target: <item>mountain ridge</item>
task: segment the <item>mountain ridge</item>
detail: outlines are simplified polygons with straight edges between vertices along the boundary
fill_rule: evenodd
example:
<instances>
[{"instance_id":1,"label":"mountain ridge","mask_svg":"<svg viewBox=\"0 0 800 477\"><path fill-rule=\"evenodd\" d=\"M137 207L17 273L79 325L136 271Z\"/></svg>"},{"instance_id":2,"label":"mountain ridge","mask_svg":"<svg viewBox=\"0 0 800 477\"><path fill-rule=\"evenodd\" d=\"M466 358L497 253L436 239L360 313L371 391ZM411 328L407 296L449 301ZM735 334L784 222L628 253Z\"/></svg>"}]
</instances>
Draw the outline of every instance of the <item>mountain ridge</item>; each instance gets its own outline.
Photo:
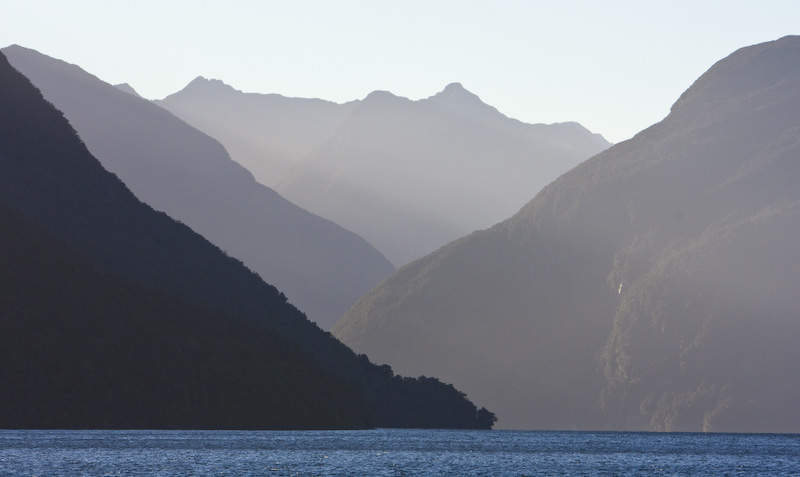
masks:
<instances>
[{"instance_id":1,"label":"mountain ridge","mask_svg":"<svg viewBox=\"0 0 800 477\"><path fill-rule=\"evenodd\" d=\"M260 183L272 187L283 177L294 162L307 153L318 143L330 135L333 129L340 122L355 102L339 104L321 99L291 98L277 94L245 93L219 80L209 80L199 76L181 90L154 103L171 112L194 127L222 142L235 160L252 172Z\"/></svg>"},{"instance_id":2,"label":"mountain ridge","mask_svg":"<svg viewBox=\"0 0 800 477\"><path fill-rule=\"evenodd\" d=\"M504 115L496 108L485 103L475 94L466 89L460 82L454 82L449 84L441 91L427 98L425 101L443 106L460 114L475 119L480 119L488 117L501 117L505 119L511 119ZM518 122L522 124L522 121L514 120Z\"/></svg>"},{"instance_id":3,"label":"mountain ridge","mask_svg":"<svg viewBox=\"0 0 800 477\"><path fill-rule=\"evenodd\" d=\"M49 100L62 109L91 151L106 168L116 173L139 198L185 223L237 258L288 295L290 300L324 328L329 328L357 298L393 270L391 264L363 239L325 219L315 216L287 201L273 190L256 182L249 171L231 159L222 145L151 102L122 93L76 66L50 58L32 50L16 47L4 49L13 64L35 82Z\"/></svg>"},{"instance_id":4,"label":"mountain ridge","mask_svg":"<svg viewBox=\"0 0 800 477\"><path fill-rule=\"evenodd\" d=\"M114 85L116 88L121 90L136 97L141 97L132 86L127 83L120 83L122 84L118 84Z\"/></svg>"},{"instance_id":5,"label":"mountain ridge","mask_svg":"<svg viewBox=\"0 0 800 477\"><path fill-rule=\"evenodd\" d=\"M800 397L800 384L788 365L800 358L798 350L800 304L790 289L800 280L800 253L793 237L798 233L800 124L800 36L788 38L740 49L711 67L678 99L666 119L584 162L548 185L508 220L462 238L397 271L360 300L331 331L344 342L403 373L424 369L451 381L497 411L500 428L750 432L798 432L800 416L789 403ZM394 345L390 337L402 333L403 348Z\"/></svg>"},{"instance_id":6,"label":"mountain ridge","mask_svg":"<svg viewBox=\"0 0 800 477\"><path fill-rule=\"evenodd\" d=\"M542 186L573 165L610 145L601 136L570 124L527 124L507 117L455 82L429 98L412 100L376 89L361 100L338 104L252 93L209 94L205 98L189 94L188 87L157 103L223 143L233 158L248 168L260 182L271 185L287 199L364 237L397 267L469 232L495 223L511 215Z\"/></svg>"},{"instance_id":7,"label":"mountain ridge","mask_svg":"<svg viewBox=\"0 0 800 477\"><path fill-rule=\"evenodd\" d=\"M367 409L351 410L355 419L346 427L362 427L357 422L366 410L369 425L385 427L426 427L491 428L494 416L486 409L479 409L455 388L432 378L406 378L395 376L388 366L375 366L364 356L359 356L312 323L273 286L189 228L138 200L116 175L102 168L61 112L45 100L42 94L1 55L0 62L0 105L5 114L0 119L0 203L78 255L100 274L112 275L140 289L153 290L206 312L237 317L262 334L277 333L292 352L316 363L334 384L342 378L363 397ZM72 297L87 301L80 305L92 307L91 315L108 321L115 313L105 311L92 297L81 294ZM317 397L297 395L285 402L301 410ZM59 361L59 365L76 366L80 372L85 361ZM244 327L238 339L249 341L257 338ZM5 317L25 316L26 310L10 309ZM69 318L80 323L83 317L71 307ZM265 392L279 393L281 388L271 381ZM127 101L138 101L135 97L119 92ZM330 398L343 395L331 388ZM24 360L15 362L24 371ZM14 391L3 387L0 394ZM226 323L235 328L235 319ZM296 414L288 422L298 422ZM339 412L326 406L326 412ZM3 250L3 257L14 252ZM268 348L269 343L255 343Z\"/></svg>"},{"instance_id":8,"label":"mountain ridge","mask_svg":"<svg viewBox=\"0 0 800 477\"><path fill-rule=\"evenodd\" d=\"M99 270L50 236L0 204L0 279L5 293L0 301L0 359L4 385L0 393L0 428L136 429L270 429L367 428L372 425L362 396L349 384L324 371L322 367L270 330L218 312L197 308L150 288L138 288ZM283 384L277 392L272 384L277 380Z\"/></svg>"},{"instance_id":9,"label":"mountain ridge","mask_svg":"<svg viewBox=\"0 0 800 477\"><path fill-rule=\"evenodd\" d=\"M461 87L450 86L450 91L459 93L456 101L445 100L441 94L414 102L385 92L375 92L353 107L333 136L313 150L291 169L286 180L276 186L278 192L299 205L359 233L399 267L467 233L496 223L516 211L541 187L582 160L609 145L589 132L572 126L548 125L530 125L508 118Z\"/></svg>"}]
</instances>

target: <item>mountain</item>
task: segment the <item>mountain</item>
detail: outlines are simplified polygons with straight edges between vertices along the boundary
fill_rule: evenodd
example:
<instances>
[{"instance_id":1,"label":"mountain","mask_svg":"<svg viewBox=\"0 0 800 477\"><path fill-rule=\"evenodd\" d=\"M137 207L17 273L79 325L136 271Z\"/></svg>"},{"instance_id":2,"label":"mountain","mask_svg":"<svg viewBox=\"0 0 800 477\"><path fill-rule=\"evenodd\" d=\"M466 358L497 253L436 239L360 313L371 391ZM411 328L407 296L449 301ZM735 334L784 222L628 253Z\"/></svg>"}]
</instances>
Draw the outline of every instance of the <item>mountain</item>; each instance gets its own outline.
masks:
<instances>
[{"instance_id":1,"label":"mountain","mask_svg":"<svg viewBox=\"0 0 800 477\"><path fill-rule=\"evenodd\" d=\"M584 159L609 146L604 139L575 123L532 125L509 119L455 82L427 100L411 101L384 91L373 92L363 100L340 104L314 99L304 99L240 92L218 80L196 79L183 90L157 103L225 145L232 158L251 170L258 181L274 186L285 198L364 237L398 267L462 235L493 224L513 214L543 186Z\"/></svg>"},{"instance_id":2,"label":"mountain","mask_svg":"<svg viewBox=\"0 0 800 477\"><path fill-rule=\"evenodd\" d=\"M356 354L305 318L278 290L186 226L140 202L115 175L102 168L61 113L0 54L0 220L4 221L0 238L3 288L0 294L2 338L0 421L8 427L199 427L314 428L379 426L384 427L492 427L493 414L472 404L460 391L433 378L402 378ZM68 406L62 412L51 406Z\"/></svg>"},{"instance_id":3,"label":"mountain","mask_svg":"<svg viewBox=\"0 0 800 477\"><path fill-rule=\"evenodd\" d=\"M316 148L294 167L277 189L285 198L362 235L398 267L420 257L465 234L492 225L514 213L542 187L580 162L608 146L604 140L575 124L531 125L507 118L458 84L451 84L443 91L425 100L413 101L385 92L373 92L356 106L330 139Z\"/></svg>"},{"instance_id":4,"label":"mountain","mask_svg":"<svg viewBox=\"0 0 800 477\"><path fill-rule=\"evenodd\" d=\"M276 94L243 93L219 80L197 77L182 90L155 102L193 126L220 141L230 153L232 158L248 169L260 183L273 187L284 178L293 165L312 150L314 146L330 137L355 103L339 104L319 99L291 98Z\"/></svg>"},{"instance_id":5,"label":"mountain","mask_svg":"<svg viewBox=\"0 0 800 477\"><path fill-rule=\"evenodd\" d=\"M135 91L136 90L127 83L123 83L119 84L113 86L122 91L137 97L142 97Z\"/></svg>"},{"instance_id":6,"label":"mountain","mask_svg":"<svg viewBox=\"0 0 800 477\"><path fill-rule=\"evenodd\" d=\"M18 46L3 49L12 65L28 77L43 93L46 99L62 111L95 157L110 171L118 175L139 199L188 225L287 294L290 301L326 330L361 296L395 269L388 260L360 237L285 200L274 191L256 181L248 171L232 160L220 144L157 106L105 83L77 67Z\"/></svg>"},{"instance_id":7,"label":"mountain","mask_svg":"<svg viewBox=\"0 0 800 477\"><path fill-rule=\"evenodd\" d=\"M402 268L367 294L337 324L331 332L353 348L404 373L429 372L449 381L498 412L498 426L509 428L767 432L800 432L800 379L794 367L800 358L800 241L800 67L800 37L787 37L777 41L744 48L715 64L678 99L666 119L588 160L550 184L510 219L462 238Z\"/></svg>"},{"instance_id":8,"label":"mountain","mask_svg":"<svg viewBox=\"0 0 800 477\"><path fill-rule=\"evenodd\" d=\"M4 380L0 396L0 428L91 428L276 429L361 428L372 425L363 397L353 386L329 372L270 329L217 312L192 306L152 289L137 287L95 269L91 264L12 211L0 205L0 282L3 292L0 302L0 373Z\"/></svg>"}]
</instances>

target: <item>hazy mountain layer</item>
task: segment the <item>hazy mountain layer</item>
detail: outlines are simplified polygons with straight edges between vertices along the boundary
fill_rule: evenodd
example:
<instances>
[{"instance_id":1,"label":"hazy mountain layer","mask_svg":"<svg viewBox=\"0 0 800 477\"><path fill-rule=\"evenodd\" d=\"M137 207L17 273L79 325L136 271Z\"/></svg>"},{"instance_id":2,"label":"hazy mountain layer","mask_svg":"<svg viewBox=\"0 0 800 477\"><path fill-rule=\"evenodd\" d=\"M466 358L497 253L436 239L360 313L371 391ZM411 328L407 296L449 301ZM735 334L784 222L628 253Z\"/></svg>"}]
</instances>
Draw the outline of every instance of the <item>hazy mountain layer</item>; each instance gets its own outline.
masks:
<instances>
[{"instance_id":1,"label":"hazy mountain layer","mask_svg":"<svg viewBox=\"0 0 800 477\"><path fill-rule=\"evenodd\" d=\"M682 95L664 121L590 159L549 185L511 219L463 238L397 271L358 302L332 332L353 348L404 373L431 373L445 378L497 411L501 427L543 429L588 429L783 432L800 432L800 379L794 368L800 357L800 243L796 238L800 233L800 36L745 48L716 64Z\"/></svg>"},{"instance_id":2,"label":"hazy mountain layer","mask_svg":"<svg viewBox=\"0 0 800 477\"><path fill-rule=\"evenodd\" d=\"M255 181L250 173L231 159L221 145L162 109L130 93L133 89L108 85L77 67L17 46L3 49L11 63L31 80L55 106L62 110L94 156L110 171L118 175L141 200L185 223L282 290L291 301L326 330L363 294L393 271L392 265L362 238L285 200L272 190Z\"/></svg>"},{"instance_id":3,"label":"hazy mountain layer","mask_svg":"<svg viewBox=\"0 0 800 477\"><path fill-rule=\"evenodd\" d=\"M431 98L415 102L378 90L363 100L340 105L324 101L238 92L220 81L197 78L184 89L157 103L223 143L234 159L249 168L260 182L272 185L286 198L363 236L396 265L403 265L462 235L493 224L513 214L542 187L573 166L610 145L575 123L548 125L531 125L507 118L456 83Z\"/></svg>"},{"instance_id":4,"label":"hazy mountain layer","mask_svg":"<svg viewBox=\"0 0 800 477\"><path fill-rule=\"evenodd\" d=\"M291 167L317 145L330 137L352 108L355 103L339 104L319 99L290 98L275 94L243 93L220 81L198 77L180 91L155 102L193 126L220 141L235 160L250 170L259 182L272 187L285 178Z\"/></svg>"},{"instance_id":5,"label":"hazy mountain layer","mask_svg":"<svg viewBox=\"0 0 800 477\"><path fill-rule=\"evenodd\" d=\"M490 226L513 214L545 185L583 160L607 147L608 143L577 124L531 125L507 118L456 83L429 99L413 101L384 92L374 92L356 106L331 139L317 147L295 167L277 189L286 198L363 236L397 266L410 262L469 232Z\"/></svg>"},{"instance_id":6,"label":"hazy mountain layer","mask_svg":"<svg viewBox=\"0 0 800 477\"><path fill-rule=\"evenodd\" d=\"M25 388L27 395L14 386L0 386L0 413L18 413L36 419L44 408L56 421L15 421L9 426L96 426L128 426L130 415L151 427L195 426L171 414L185 408L196 426L238 427L250 415L256 427L359 427L368 423L383 427L492 427L492 414L471 404L459 391L432 378L411 379L394 376L388 366L374 366L310 322L273 287L186 226L140 202L115 175L103 169L59 111L0 55L0 219L3 223L0 259L4 265L0 306L5 359L0 360L0 376ZM63 414L48 406L92 405L100 401L105 408L66 409ZM225 415L215 406L248 406ZM134 401L141 397L143 407L139 415ZM133 350L139 343L151 349ZM104 421L109 414L121 420ZM69 421L57 421L66 413Z\"/></svg>"}]
</instances>

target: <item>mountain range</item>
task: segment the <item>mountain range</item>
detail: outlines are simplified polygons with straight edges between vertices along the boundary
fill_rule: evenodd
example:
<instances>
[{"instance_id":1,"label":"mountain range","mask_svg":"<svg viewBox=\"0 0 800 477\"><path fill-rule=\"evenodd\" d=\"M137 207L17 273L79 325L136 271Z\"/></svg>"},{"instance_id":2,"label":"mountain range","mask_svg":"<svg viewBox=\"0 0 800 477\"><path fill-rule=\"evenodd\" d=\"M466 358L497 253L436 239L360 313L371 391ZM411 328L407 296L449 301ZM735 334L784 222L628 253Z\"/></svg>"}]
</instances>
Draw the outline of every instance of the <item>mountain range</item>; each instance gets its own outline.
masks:
<instances>
[{"instance_id":1,"label":"mountain range","mask_svg":"<svg viewBox=\"0 0 800 477\"><path fill-rule=\"evenodd\" d=\"M506 117L455 82L428 99L414 101L377 90L362 100L341 104L318 100L240 92L218 80L196 79L182 90L156 103L223 143L233 158L249 169L260 182L272 185L285 198L364 237L396 266L406 264L467 233L492 225L512 214L545 185L585 159L609 146L603 138L574 123L529 125Z\"/></svg>"},{"instance_id":2,"label":"mountain range","mask_svg":"<svg viewBox=\"0 0 800 477\"><path fill-rule=\"evenodd\" d=\"M273 188L285 178L291 168L317 145L331 136L358 101L342 104L319 99L291 98L276 94L244 93L217 79L207 79L201 76L193 80L183 89L155 103L171 112L193 126L220 141L230 153L232 158L250 170L259 182Z\"/></svg>"},{"instance_id":3,"label":"mountain range","mask_svg":"<svg viewBox=\"0 0 800 477\"><path fill-rule=\"evenodd\" d=\"M395 269L387 260L362 238L287 201L273 190L257 182L249 172L231 159L222 145L161 108L142 98L128 85L111 86L78 67L19 46L2 49L13 66L27 76L48 100L63 112L91 152L106 169L118 175L130 190L142 201L184 223L239 260L287 295L289 300L323 328L328 329L362 295Z\"/></svg>"},{"instance_id":4,"label":"mountain range","mask_svg":"<svg viewBox=\"0 0 800 477\"><path fill-rule=\"evenodd\" d=\"M476 408L461 392L433 378L405 378L394 375L390 367L372 365L365 355L357 355L307 319L277 289L185 225L139 201L117 176L102 167L64 116L0 54L0 264L0 328L0 378L0 426L59 428L238 428L491 427L494 420L489 410Z\"/></svg>"},{"instance_id":5,"label":"mountain range","mask_svg":"<svg viewBox=\"0 0 800 477\"><path fill-rule=\"evenodd\" d=\"M580 164L546 187L510 219L466 236L402 268L363 297L331 331L347 345L404 373L429 372L449 381L498 412L498 425L504 428L745 432L800 432L800 377L795 369L800 357L800 241L800 39L796 36L740 49L711 67L677 100L666 119Z\"/></svg>"}]
</instances>

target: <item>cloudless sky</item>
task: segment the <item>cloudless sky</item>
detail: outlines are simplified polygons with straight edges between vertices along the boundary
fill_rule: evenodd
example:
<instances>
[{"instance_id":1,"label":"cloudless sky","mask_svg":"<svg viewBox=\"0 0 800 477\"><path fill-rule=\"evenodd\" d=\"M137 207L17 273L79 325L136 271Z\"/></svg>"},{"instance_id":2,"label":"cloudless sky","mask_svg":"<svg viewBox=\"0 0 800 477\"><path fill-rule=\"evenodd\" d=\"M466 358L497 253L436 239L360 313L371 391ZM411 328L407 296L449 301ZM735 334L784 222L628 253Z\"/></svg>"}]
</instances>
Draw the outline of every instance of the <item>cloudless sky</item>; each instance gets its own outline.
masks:
<instances>
[{"instance_id":1,"label":"cloudless sky","mask_svg":"<svg viewBox=\"0 0 800 477\"><path fill-rule=\"evenodd\" d=\"M180 0L0 0L0 46L18 44L79 66L111 84L127 82L146 98L157 99L180 90L196 76L219 79L243 91L321 98L341 102L362 98L378 88L413 99L428 97L456 81L507 115L530 123L576 121L613 142L621 141L663 118L679 95L715 62L739 48L800 32L800 0L549 1L473 0L336 1Z\"/></svg>"}]
</instances>

